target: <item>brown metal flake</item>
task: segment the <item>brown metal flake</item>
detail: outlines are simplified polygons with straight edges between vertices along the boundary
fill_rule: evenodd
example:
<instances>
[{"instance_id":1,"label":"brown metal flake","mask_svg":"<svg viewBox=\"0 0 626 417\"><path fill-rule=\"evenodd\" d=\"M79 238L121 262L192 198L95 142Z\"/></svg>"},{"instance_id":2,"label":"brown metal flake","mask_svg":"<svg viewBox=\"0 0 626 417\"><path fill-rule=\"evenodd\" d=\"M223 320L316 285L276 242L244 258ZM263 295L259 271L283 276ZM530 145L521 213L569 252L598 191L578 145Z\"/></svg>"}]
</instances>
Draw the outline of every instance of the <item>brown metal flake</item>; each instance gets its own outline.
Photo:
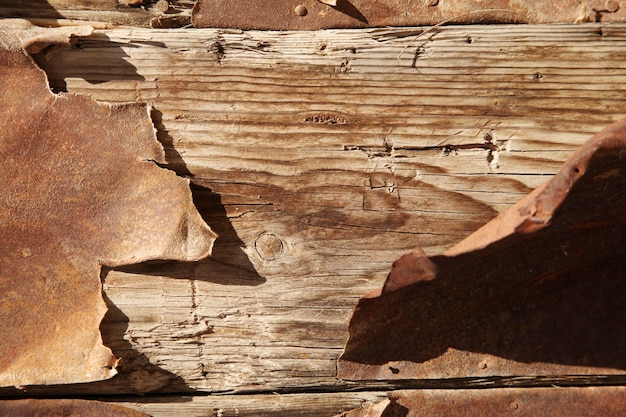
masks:
<instances>
[{"instance_id":1,"label":"brown metal flake","mask_svg":"<svg viewBox=\"0 0 626 417\"><path fill-rule=\"evenodd\" d=\"M491 0L474 1L442 0L336 0L336 6L333 1L307 0L197 0L192 12L192 21L195 27L229 28L247 30L255 29L266 30L310 30L334 28L358 28L371 27L437 25L444 23L553 23L604 22L622 22L626 20L626 6L622 0L555 0L551 1Z\"/></svg>"},{"instance_id":2,"label":"brown metal flake","mask_svg":"<svg viewBox=\"0 0 626 417\"><path fill-rule=\"evenodd\" d=\"M599 132L571 156L555 177L469 237L441 256L427 257L418 249L395 262L383 289L360 300L349 325L349 340L338 365L339 377L347 380L445 378L524 375L623 374L626 369L626 270L623 265L626 254L626 118Z\"/></svg>"},{"instance_id":3,"label":"brown metal flake","mask_svg":"<svg viewBox=\"0 0 626 417\"><path fill-rule=\"evenodd\" d=\"M28 399L24 400L10 400L0 401L0 416L23 417L95 417L99 416L116 417L148 417L148 415L141 412L117 405L96 401L61 399L53 399L43 400Z\"/></svg>"},{"instance_id":4,"label":"brown metal flake","mask_svg":"<svg viewBox=\"0 0 626 417\"><path fill-rule=\"evenodd\" d=\"M89 97L70 94L54 95L48 88L45 76L23 49L58 40L68 41L73 28L59 28L46 32L23 21L0 21L0 169L0 386L88 382L109 378L115 374L116 359L101 341L99 326L106 309L101 293L100 265L115 266L159 258L185 260L196 260L209 255L215 235L203 221L193 205L188 182L154 163L165 163L163 150L157 139L145 104L108 105L98 103Z\"/></svg>"},{"instance_id":5,"label":"brown metal flake","mask_svg":"<svg viewBox=\"0 0 626 417\"><path fill-rule=\"evenodd\" d=\"M504 416L527 417L621 417L626 414L626 387L555 388L516 388L480 390L430 390L390 392L387 399L377 404L363 406L362 408L343 413L340 417L432 417L447 416L462 417L487 416L500 417Z\"/></svg>"}]
</instances>

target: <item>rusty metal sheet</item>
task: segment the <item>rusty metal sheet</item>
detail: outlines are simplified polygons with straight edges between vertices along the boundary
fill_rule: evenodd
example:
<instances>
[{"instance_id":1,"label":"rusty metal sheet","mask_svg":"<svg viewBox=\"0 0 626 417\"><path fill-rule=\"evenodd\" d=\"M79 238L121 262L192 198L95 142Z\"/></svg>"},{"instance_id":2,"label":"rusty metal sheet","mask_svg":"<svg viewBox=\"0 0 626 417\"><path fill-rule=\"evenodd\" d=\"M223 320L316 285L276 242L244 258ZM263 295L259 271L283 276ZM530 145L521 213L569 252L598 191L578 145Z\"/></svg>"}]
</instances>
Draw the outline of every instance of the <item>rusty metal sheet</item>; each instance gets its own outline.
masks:
<instances>
[{"instance_id":1,"label":"rusty metal sheet","mask_svg":"<svg viewBox=\"0 0 626 417\"><path fill-rule=\"evenodd\" d=\"M215 235L203 221L193 205L188 181L156 165L165 162L163 150L156 137L146 104L106 105L85 96L69 94L55 95L48 89L45 73L36 66L24 49L39 48L45 43L70 40L73 28L59 28L49 31L33 27L25 21L0 21L0 218L0 386L73 383L105 379L114 376L117 360L102 343L98 327L106 309L101 292L100 265L115 266L157 259L197 260L210 254Z\"/></svg>"},{"instance_id":2,"label":"rusty metal sheet","mask_svg":"<svg viewBox=\"0 0 626 417\"><path fill-rule=\"evenodd\" d=\"M362 408L343 413L341 417L437 417L441 416L472 417L476 416L493 417L511 416L520 417L618 417L626 415L626 388L621 387L555 388L517 388L478 390L430 390L390 392L387 399L377 404L366 404Z\"/></svg>"},{"instance_id":3,"label":"rusty metal sheet","mask_svg":"<svg viewBox=\"0 0 626 417\"><path fill-rule=\"evenodd\" d=\"M407 0L251 0L197 0L192 12L192 22L197 27L272 30L311 30L333 28L350 28L435 25L447 23L568 23L591 22L623 22L626 18L626 4L621 0L556 0L547 2L542 0L527 1L513 0L485 0L481 1L433 0L412 1Z\"/></svg>"},{"instance_id":4,"label":"rusty metal sheet","mask_svg":"<svg viewBox=\"0 0 626 417\"><path fill-rule=\"evenodd\" d=\"M22 417L96 417L100 416L115 417L148 417L148 415L141 412L117 405L97 401L93 401L73 399L47 399L43 400L35 399L28 399L24 400L8 400L0 401L0 416Z\"/></svg>"},{"instance_id":5,"label":"rusty metal sheet","mask_svg":"<svg viewBox=\"0 0 626 417\"><path fill-rule=\"evenodd\" d=\"M626 269L622 266L626 255L626 119L622 119L594 136L570 157L556 176L443 255L428 257L420 250L407 254L395 262L383 289L360 300L349 325L349 339L338 366L339 378L351 380L444 378L521 375L624 374L626 370Z\"/></svg>"}]
</instances>

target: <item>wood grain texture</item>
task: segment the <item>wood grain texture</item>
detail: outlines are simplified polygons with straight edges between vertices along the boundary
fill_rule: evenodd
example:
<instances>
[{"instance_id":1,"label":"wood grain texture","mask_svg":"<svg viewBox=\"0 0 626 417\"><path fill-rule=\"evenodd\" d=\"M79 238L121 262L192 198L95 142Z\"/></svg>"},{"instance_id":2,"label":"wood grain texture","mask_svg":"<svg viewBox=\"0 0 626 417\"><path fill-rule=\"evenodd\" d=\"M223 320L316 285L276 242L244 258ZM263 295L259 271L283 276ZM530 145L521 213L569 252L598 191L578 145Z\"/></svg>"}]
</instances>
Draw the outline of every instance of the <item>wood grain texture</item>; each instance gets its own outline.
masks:
<instances>
[{"instance_id":1,"label":"wood grain texture","mask_svg":"<svg viewBox=\"0 0 626 417\"><path fill-rule=\"evenodd\" d=\"M290 417L294 416L307 417L330 417L340 413L359 408L384 400L387 396L383 393L377 392L361 392L359 393L315 393L280 395L275 394L253 395L184 396L180 396L175 399L171 397L157 397L138 398L133 400L112 398L107 400L120 405L146 413L154 417L164 417L178 415L182 416L241 417Z\"/></svg>"},{"instance_id":2,"label":"wood grain texture","mask_svg":"<svg viewBox=\"0 0 626 417\"><path fill-rule=\"evenodd\" d=\"M394 260L418 244L432 255L459 241L553 175L567 156L594 133L626 114L626 25L591 24L575 26L491 26L447 27L422 33L420 28L291 32L120 29L100 31L73 47L39 55L36 60L48 72L53 89L85 93L103 101L146 101L152 106L157 135L165 147L170 168L193 179L195 204L209 225L219 234L212 259L192 264L158 262L102 273L110 310L102 325L103 339L124 362L117 377L105 384L58 388L62 393L225 392L322 389L333 390L356 387L336 380L336 361L346 340L348 319L359 297L381 286ZM495 381L469 381L490 386Z\"/></svg>"},{"instance_id":3,"label":"wood grain texture","mask_svg":"<svg viewBox=\"0 0 626 417\"><path fill-rule=\"evenodd\" d=\"M564 416L622 416L624 412L626 387L572 387L568 388L546 387L547 388L477 389L440 390L435 389L395 391L385 394L378 392L272 395L180 396L174 402L171 397L149 397L132 401L121 399L108 399L122 405L158 417L164 417L172 415L230 417L274 417L309 416L313 417L350 416L386 416L391 415L408 416L514 416L521 415Z\"/></svg>"}]
</instances>

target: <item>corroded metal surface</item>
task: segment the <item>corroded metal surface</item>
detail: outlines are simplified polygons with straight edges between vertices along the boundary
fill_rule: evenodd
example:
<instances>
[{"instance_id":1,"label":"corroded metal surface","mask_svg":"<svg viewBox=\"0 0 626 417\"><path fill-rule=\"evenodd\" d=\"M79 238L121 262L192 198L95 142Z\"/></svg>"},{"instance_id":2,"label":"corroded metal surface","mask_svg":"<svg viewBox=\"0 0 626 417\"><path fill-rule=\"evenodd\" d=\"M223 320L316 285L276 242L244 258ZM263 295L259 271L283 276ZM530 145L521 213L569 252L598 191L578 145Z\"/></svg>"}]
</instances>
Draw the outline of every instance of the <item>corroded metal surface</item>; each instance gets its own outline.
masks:
<instances>
[{"instance_id":1,"label":"corroded metal surface","mask_svg":"<svg viewBox=\"0 0 626 417\"><path fill-rule=\"evenodd\" d=\"M388 399L376 404L366 405L359 409L342 414L342 417L421 417L450 416L461 417L488 416L499 417L504 416L527 417L620 417L626 413L626 387L593 387L591 388L522 388L477 390L447 390L396 391L388 394Z\"/></svg>"},{"instance_id":2,"label":"corroded metal surface","mask_svg":"<svg viewBox=\"0 0 626 417\"><path fill-rule=\"evenodd\" d=\"M310 0L198 0L193 8L192 21L196 27L206 27L273 30L313 30L327 28L356 28L371 27L435 25L445 23L545 23L612 22L623 22L626 18L626 7L621 0L557 0L551 1L487 0L478 2L439 0L409 1L405 0L340 0L332 1Z\"/></svg>"},{"instance_id":3,"label":"corroded metal surface","mask_svg":"<svg viewBox=\"0 0 626 417\"><path fill-rule=\"evenodd\" d=\"M47 33L22 22L2 22L0 28L0 142L0 337L0 386L84 382L109 378L115 374L116 359L101 341L99 326L106 309L101 293L100 265L115 266L158 258L188 260L201 259L210 253L215 235L203 221L193 205L188 182L154 164L165 162L163 149L157 140L146 106L142 104L103 105L88 97L69 94L55 95L49 91L45 75L22 49L36 47L56 37L61 41L69 39L69 29L63 28Z\"/></svg>"},{"instance_id":4,"label":"corroded metal surface","mask_svg":"<svg viewBox=\"0 0 626 417\"><path fill-rule=\"evenodd\" d=\"M10 400L0 401L0 416L23 417L90 417L104 416L111 417L147 417L147 415L141 412L117 405L96 401L61 399L36 400L32 398L25 400Z\"/></svg>"},{"instance_id":5,"label":"corroded metal surface","mask_svg":"<svg viewBox=\"0 0 626 417\"><path fill-rule=\"evenodd\" d=\"M427 257L418 249L396 261L382 290L360 300L349 326L350 337L339 363L339 377L351 380L445 378L479 376L529 375L613 374L626 372L626 317L626 271L622 265L626 254L626 118L599 132L571 156L555 177L469 237L441 256Z\"/></svg>"}]
</instances>

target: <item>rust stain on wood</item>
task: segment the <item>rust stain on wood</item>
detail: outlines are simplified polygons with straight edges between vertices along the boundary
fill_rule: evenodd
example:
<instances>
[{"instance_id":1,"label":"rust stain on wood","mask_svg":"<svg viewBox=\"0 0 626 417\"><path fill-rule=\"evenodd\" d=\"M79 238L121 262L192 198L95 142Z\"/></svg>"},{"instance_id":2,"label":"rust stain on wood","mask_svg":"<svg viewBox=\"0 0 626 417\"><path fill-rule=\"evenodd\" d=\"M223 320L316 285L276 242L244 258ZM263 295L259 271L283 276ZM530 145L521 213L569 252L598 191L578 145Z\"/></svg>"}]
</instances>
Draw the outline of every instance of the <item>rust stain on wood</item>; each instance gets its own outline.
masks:
<instances>
[{"instance_id":1,"label":"rust stain on wood","mask_svg":"<svg viewBox=\"0 0 626 417\"><path fill-rule=\"evenodd\" d=\"M289 0L197 0L192 12L192 21L196 27L201 27L273 30L312 30L328 28L350 28L402 26L437 25L444 23L461 23L465 24L488 23L568 23L591 22L623 22L626 17L626 10L619 0L562 0L547 2L538 0L523 2L515 0L495 0L481 1L478 7L474 2L454 1L417 1L409 2L402 0L338 0L333 2L316 0L303 0L296 2Z\"/></svg>"},{"instance_id":2,"label":"rust stain on wood","mask_svg":"<svg viewBox=\"0 0 626 417\"><path fill-rule=\"evenodd\" d=\"M44 72L37 68L24 49L37 49L47 42L67 42L75 29L61 28L47 32L24 21L3 21L0 30L0 92L0 124L3 128L0 141L0 231L0 386L84 382L105 379L115 375L116 359L101 341L99 326L106 309L101 293L100 265L117 266L158 258L185 260L198 260L209 254L216 236L200 217L193 204L188 182L156 165L165 162L163 150L156 137L146 104L104 105L86 96L70 94L54 95L48 90Z\"/></svg>"},{"instance_id":3,"label":"rust stain on wood","mask_svg":"<svg viewBox=\"0 0 626 417\"><path fill-rule=\"evenodd\" d=\"M555 177L479 230L440 256L427 257L419 248L396 261L382 290L363 298L358 304L350 324L350 337L339 363L339 377L350 380L447 378L472 376L622 373L626 370L626 332L624 326L626 319L623 259L626 254L626 119L622 119L596 135L571 156Z\"/></svg>"}]
</instances>

